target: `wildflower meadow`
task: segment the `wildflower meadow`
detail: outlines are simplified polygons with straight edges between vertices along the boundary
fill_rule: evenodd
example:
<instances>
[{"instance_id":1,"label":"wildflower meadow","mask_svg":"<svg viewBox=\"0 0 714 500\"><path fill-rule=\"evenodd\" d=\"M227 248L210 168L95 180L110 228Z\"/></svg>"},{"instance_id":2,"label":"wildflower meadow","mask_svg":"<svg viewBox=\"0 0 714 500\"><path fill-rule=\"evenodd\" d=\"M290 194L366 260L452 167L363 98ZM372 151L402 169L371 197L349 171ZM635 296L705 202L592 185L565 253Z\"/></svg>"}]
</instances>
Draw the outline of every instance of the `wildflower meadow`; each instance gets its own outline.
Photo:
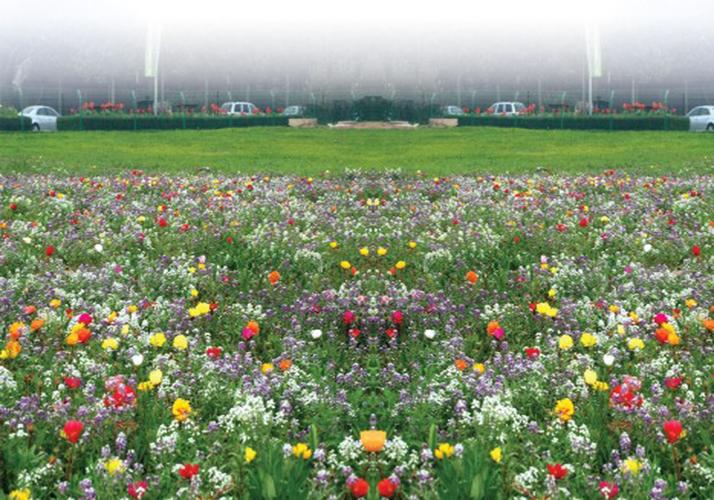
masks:
<instances>
[{"instance_id":1,"label":"wildflower meadow","mask_svg":"<svg viewBox=\"0 0 714 500\"><path fill-rule=\"evenodd\" d=\"M10 498L137 499L316 499L695 498L714 498L714 201L714 176L646 177L613 170L594 175L457 176L433 178L418 174L349 172L323 176L155 175L136 170L111 176L0 175L0 493Z\"/></svg>"}]
</instances>

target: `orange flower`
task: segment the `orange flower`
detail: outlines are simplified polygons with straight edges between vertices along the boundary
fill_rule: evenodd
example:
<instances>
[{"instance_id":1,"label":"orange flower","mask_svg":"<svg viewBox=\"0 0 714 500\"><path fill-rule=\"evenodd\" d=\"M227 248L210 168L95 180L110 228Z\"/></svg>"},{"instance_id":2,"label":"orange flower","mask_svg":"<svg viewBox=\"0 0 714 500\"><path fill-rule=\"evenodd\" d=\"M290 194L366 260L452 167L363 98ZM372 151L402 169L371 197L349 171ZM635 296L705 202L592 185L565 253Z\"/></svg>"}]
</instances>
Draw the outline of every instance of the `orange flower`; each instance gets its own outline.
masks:
<instances>
[{"instance_id":1,"label":"orange flower","mask_svg":"<svg viewBox=\"0 0 714 500\"><path fill-rule=\"evenodd\" d=\"M499 328L500 330L500 325L498 321L490 321L487 326L487 332L489 335L493 335Z\"/></svg>"},{"instance_id":2,"label":"orange flower","mask_svg":"<svg viewBox=\"0 0 714 500\"><path fill-rule=\"evenodd\" d=\"M44 320L40 318L36 318L38 319L33 320L30 327L31 331L35 332L36 331L40 329L44 324Z\"/></svg>"},{"instance_id":3,"label":"orange flower","mask_svg":"<svg viewBox=\"0 0 714 500\"><path fill-rule=\"evenodd\" d=\"M706 329L710 331L714 331L714 319L706 319L703 321L703 325L705 328Z\"/></svg>"},{"instance_id":4,"label":"orange flower","mask_svg":"<svg viewBox=\"0 0 714 500\"><path fill-rule=\"evenodd\" d=\"M360 440L366 452L373 453L381 452L384 447L387 435L385 431L375 430L369 430L360 432Z\"/></svg>"},{"instance_id":5,"label":"orange flower","mask_svg":"<svg viewBox=\"0 0 714 500\"><path fill-rule=\"evenodd\" d=\"M456 368L460 371L464 371L468 366L468 362L463 359L459 358L460 359L456 359L454 363Z\"/></svg>"},{"instance_id":6,"label":"orange flower","mask_svg":"<svg viewBox=\"0 0 714 500\"><path fill-rule=\"evenodd\" d=\"M273 271L268 274L268 279L272 286L276 285L279 281L281 277L280 273L277 271Z\"/></svg>"},{"instance_id":7,"label":"orange flower","mask_svg":"<svg viewBox=\"0 0 714 500\"><path fill-rule=\"evenodd\" d=\"M281 360L278 365L281 371L286 371L291 368L291 367L293 363L291 359L286 358L286 359Z\"/></svg>"},{"instance_id":8,"label":"orange flower","mask_svg":"<svg viewBox=\"0 0 714 500\"><path fill-rule=\"evenodd\" d=\"M246 328L250 329L253 333L257 335L260 331L260 327L258 323L253 320L251 320L247 323Z\"/></svg>"},{"instance_id":9,"label":"orange flower","mask_svg":"<svg viewBox=\"0 0 714 500\"><path fill-rule=\"evenodd\" d=\"M18 340L26 329L26 325L21 322L15 322L10 325L8 332L9 337L13 340Z\"/></svg>"},{"instance_id":10,"label":"orange flower","mask_svg":"<svg viewBox=\"0 0 714 500\"><path fill-rule=\"evenodd\" d=\"M465 277L467 281L473 285L477 283L478 279L478 275L473 271L471 270L467 272Z\"/></svg>"}]
</instances>

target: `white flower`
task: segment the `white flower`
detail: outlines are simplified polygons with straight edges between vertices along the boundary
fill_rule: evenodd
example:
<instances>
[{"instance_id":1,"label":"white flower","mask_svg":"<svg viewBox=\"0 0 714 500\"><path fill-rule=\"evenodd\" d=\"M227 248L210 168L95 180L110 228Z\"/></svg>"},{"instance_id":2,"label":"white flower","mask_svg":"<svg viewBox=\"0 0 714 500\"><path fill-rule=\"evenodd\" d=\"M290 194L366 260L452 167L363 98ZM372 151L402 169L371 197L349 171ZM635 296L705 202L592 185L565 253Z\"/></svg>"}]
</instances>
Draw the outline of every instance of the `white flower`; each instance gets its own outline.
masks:
<instances>
[{"instance_id":1,"label":"white flower","mask_svg":"<svg viewBox=\"0 0 714 500\"><path fill-rule=\"evenodd\" d=\"M614 356L610 354L605 354L603 357L603 361L606 366L612 366L615 360Z\"/></svg>"},{"instance_id":2,"label":"white flower","mask_svg":"<svg viewBox=\"0 0 714 500\"><path fill-rule=\"evenodd\" d=\"M437 333L436 331L431 329L428 329L424 331L424 335L427 339L431 340L431 339L435 338L435 337Z\"/></svg>"},{"instance_id":3,"label":"white flower","mask_svg":"<svg viewBox=\"0 0 714 500\"><path fill-rule=\"evenodd\" d=\"M94 245L94 250L98 253L102 253L103 251L103 247L100 243Z\"/></svg>"},{"instance_id":4,"label":"white flower","mask_svg":"<svg viewBox=\"0 0 714 500\"><path fill-rule=\"evenodd\" d=\"M29 244L30 244L32 240L28 237L24 237L23 240L24 243Z\"/></svg>"},{"instance_id":5,"label":"white flower","mask_svg":"<svg viewBox=\"0 0 714 500\"><path fill-rule=\"evenodd\" d=\"M645 253L649 253L652 249L652 245L648 243L643 246L643 250Z\"/></svg>"},{"instance_id":6,"label":"white flower","mask_svg":"<svg viewBox=\"0 0 714 500\"><path fill-rule=\"evenodd\" d=\"M134 354L131 359L132 363L136 366L140 366L143 362L144 360L144 356L141 354Z\"/></svg>"},{"instance_id":7,"label":"white flower","mask_svg":"<svg viewBox=\"0 0 714 500\"><path fill-rule=\"evenodd\" d=\"M319 339L322 335L322 330L318 329L313 329L312 331L311 329L310 336L313 337L311 338L316 340Z\"/></svg>"}]
</instances>

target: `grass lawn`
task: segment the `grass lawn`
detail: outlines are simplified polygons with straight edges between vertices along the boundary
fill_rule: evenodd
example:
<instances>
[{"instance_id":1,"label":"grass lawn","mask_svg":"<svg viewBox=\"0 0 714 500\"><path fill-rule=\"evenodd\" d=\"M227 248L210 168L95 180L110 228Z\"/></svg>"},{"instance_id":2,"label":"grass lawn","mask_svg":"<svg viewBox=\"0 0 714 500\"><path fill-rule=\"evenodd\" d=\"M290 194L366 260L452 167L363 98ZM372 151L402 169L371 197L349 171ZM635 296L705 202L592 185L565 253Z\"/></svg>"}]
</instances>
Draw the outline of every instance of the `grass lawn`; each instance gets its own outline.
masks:
<instances>
[{"instance_id":1,"label":"grass lawn","mask_svg":"<svg viewBox=\"0 0 714 500\"><path fill-rule=\"evenodd\" d=\"M714 134L698 134L683 132L637 132L551 131L473 127L454 129L381 130L353 130L264 128L176 131L118 132L70 132L46 134L16 133L0 133L0 172L97 174L139 168L153 172L191 172L203 166L222 172L255 172L315 175L325 171L339 172L347 168L379 169L398 168L408 172L419 170L432 175L463 173L515 173L532 172L541 167L557 173L599 172L607 168L626 169L636 174L714 174Z\"/></svg>"}]
</instances>

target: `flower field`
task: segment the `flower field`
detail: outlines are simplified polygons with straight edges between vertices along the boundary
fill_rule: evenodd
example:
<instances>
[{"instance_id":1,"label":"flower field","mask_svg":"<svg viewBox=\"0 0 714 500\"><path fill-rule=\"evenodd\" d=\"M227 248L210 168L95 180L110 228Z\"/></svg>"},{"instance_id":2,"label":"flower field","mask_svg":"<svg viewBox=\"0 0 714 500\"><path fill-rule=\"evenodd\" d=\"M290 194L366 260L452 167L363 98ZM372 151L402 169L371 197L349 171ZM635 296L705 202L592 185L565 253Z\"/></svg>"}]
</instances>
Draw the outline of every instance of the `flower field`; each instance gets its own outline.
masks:
<instances>
[{"instance_id":1,"label":"flower field","mask_svg":"<svg viewBox=\"0 0 714 500\"><path fill-rule=\"evenodd\" d=\"M633 177L612 170L594 176L430 177L350 173L313 179L302 177L155 176L133 171L114 177L0 176L0 491L12 498L204 498L447 498L712 498L714 494L714 224L714 177Z\"/></svg>"}]
</instances>

